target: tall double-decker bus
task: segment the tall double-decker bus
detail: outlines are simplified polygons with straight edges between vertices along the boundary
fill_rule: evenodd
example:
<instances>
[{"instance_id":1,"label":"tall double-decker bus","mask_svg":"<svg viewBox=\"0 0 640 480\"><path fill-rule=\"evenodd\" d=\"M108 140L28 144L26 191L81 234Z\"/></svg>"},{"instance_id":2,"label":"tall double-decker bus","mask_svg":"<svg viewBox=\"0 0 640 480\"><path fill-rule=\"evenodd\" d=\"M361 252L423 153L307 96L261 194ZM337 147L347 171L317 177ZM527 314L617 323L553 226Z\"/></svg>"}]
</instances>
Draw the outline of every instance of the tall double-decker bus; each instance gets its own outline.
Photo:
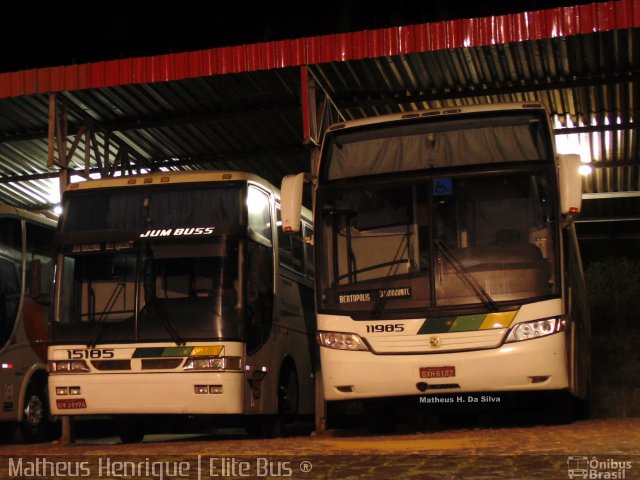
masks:
<instances>
[{"instance_id":1,"label":"tall double-decker bus","mask_svg":"<svg viewBox=\"0 0 640 480\"><path fill-rule=\"evenodd\" d=\"M162 173L89 181L70 185L64 193L56 241L58 248L51 345L48 353L50 377L49 386L52 413L62 416L93 415L116 415L124 442L141 440L150 419L146 414L218 415L217 420L247 420L250 426L278 432L284 420L313 412L315 351L311 246L302 242L302 232L298 237L281 236L279 191L255 175L239 172L198 171ZM312 232L309 212L302 208L304 231Z\"/></svg>"},{"instance_id":2,"label":"tall double-decker bus","mask_svg":"<svg viewBox=\"0 0 640 480\"><path fill-rule=\"evenodd\" d=\"M47 375L46 360L48 333L47 326L49 306L53 251L53 239L56 223L42 215L0 204L0 390L2 397L2 409L0 413L0 421L16 424L15 433L16 440L29 441L41 441L50 423L47 394Z\"/></svg>"},{"instance_id":3,"label":"tall double-decker bus","mask_svg":"<svg viewBox=\"0 0 640 480\"><path fill-rule=\"evenodd\" d=\"M571 396L585 400L588 391L589 325L579 252L572 220L579 211L581 198L580 156L556 155L549 115L543 105L528 103L439 109L370 118L333 125L326 133L314 185L317 319L324 395L327 401L405 397L470 392L558 392L558 406L572 405ZM284 178L282 191L285 230L296 231L299 226L294 206L299 205L304 174Z\"/></svg>"}]
</instances>

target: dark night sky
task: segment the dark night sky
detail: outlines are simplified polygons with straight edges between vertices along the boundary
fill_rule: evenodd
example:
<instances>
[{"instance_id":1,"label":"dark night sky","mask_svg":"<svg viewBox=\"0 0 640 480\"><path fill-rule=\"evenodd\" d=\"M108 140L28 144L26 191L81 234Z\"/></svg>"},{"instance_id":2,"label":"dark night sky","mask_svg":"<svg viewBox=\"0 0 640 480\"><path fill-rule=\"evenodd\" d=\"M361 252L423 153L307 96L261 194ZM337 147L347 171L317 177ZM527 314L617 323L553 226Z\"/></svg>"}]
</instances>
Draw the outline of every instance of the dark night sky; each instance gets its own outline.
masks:
<instances>
[{"instance_id":1,"label":"dark night sky","mask_svg":"<svg viewBox=\"0 0 640 480\"><path fill-rule=\"evenodd\" d=\"M557 0L480 1L424 0L420 1L392 0L386 8L377 7L377 2L342 1L272 2L201 0L187 0L162 3L148 0L78 1L39 3L24 1L3 6L3 26L0 30L0 71L5 72L46 66L63 65L154 54L171 53L222 46L420 23L527 11L593 2Z\"/></svg>"}]
</instances>

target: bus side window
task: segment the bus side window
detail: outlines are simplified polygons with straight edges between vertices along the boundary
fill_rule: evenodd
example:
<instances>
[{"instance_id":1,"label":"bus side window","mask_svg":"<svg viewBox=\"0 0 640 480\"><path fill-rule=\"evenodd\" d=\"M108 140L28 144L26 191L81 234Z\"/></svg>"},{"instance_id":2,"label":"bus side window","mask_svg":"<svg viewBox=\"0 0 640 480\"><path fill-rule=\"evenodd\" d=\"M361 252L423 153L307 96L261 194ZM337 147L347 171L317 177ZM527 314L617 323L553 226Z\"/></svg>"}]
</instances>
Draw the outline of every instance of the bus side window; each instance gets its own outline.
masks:
<instances>
[{"instance_id":1,"label":"bus side window","mask_svg":"<svg viewBox=\"0 0 640 480\"><path fill-rule=\"evenodd\" d=\"M2 254L0 258L0 348L6 343L13 330L19 304L21 288L19 270L20 266L22 238L20 221L15 218L2 218L0 221L0 250Z\"/></svg>"},{"instance_id":2,"label":"bus side window","mask_svg":"<svg viewBox=\"0 0 640 480\"><path fill-rule=\"evenodd\" d=\"M271 225L271 220L270 201L267 193L252 186L249 186L247 199L248 221L249 230L270 241L272 240Z\"/></svg>"},{"instance_id":3,"label":"bus side window","mask_svg":"<svg viewBox=\"0 0 640 480\"><path fill-rule=\"evenodd\" d=\"M304 247L305 251L306 275L308 278L313 279L315 274L314 261L314 247L313 243L305 243ZM303 234L305 238L313 239L314 232L312 227L305 223L303 226Z\"/></svg>"},{"instance_id":4,"label":"bus side window","mask_svg":"<svg viewBox=\"0 0 640 480\"><path fill-rule=\"evenodd\" d=\"M270 332L272 321L273 295L273 259L271 249L252 241L248 241L246 292L246 331L247 351L253 354L267 339Z\"/></svg>"},{"instance_id":5,"label":"bus side window","mask_svg":"<svg viewBox=\"0 0 640 480\"><path fill-rule=\"evenodd\" d=\"M20 285L15 263L4 258L0 258L0 347L4 345L8 340L13 330L17 314L20 296Z\"/></svg>"},{"instance_id":6,"label":"bus side window","mask_svg":"<svg viewBox=\"0 0 640 480\"><path fill-rule=\"evenodd\" d=\"M277 215L278 231L278 239L279 259L280 265L286 266L305 276L305 247L303 237L303 231L292 233L285 233L282 229L280 208L276 210Z\"/></svg>"},{"instance_id":7,"label":"bus side window","mask_svg":"<svg viewBox=\"0 0 640 480\"><path fill-rule=\"evenodd\" d=\"M52 263L53 253L52 248L54 231L40 226L27 223L26 227L27 233L27 274L26 276L28 283L26 288L33 300L41 303L48 304L51 296L52 278Z\"/></svg>"}]
</instances>

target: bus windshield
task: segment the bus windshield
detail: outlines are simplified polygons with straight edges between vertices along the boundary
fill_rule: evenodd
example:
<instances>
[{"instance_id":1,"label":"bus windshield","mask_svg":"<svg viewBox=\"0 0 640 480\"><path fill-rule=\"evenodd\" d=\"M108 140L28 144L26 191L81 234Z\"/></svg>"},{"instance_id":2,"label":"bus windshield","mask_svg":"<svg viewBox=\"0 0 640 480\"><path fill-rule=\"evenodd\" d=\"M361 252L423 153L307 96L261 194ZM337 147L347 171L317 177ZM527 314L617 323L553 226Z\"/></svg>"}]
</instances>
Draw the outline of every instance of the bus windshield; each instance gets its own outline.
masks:
<instances>
[{"instance_id":1,"label":"bus windshield","mask_svg":"<svg viewBox=\"0 0 640 480\"><path fill-rule=\"evenodd\" d=\"M94 242L110 240L128 240L142 236L152 237L178 235L188 236L213 233L218 234L225 234L225 227L236 226L242 224L242 189L239 184L217 185L216 187L194 184L186 188L180 185L175 185L127 188L109 188L84 191L72 191L65 195L63 203L64 215L61 219L58 234L59 241L63 243Z\"/></svg>"},{"instance_id":2,"label":"bus windshield","mask_svg":"<svg viewBox=\"0 0 640 480\"><path fill-rule=\"evenodd\" d=\"M321 175L323 180L332 181L370 175L390 174L428 169L449 168L472 165L483 165L515 162L540 161L551 157L549 133L546 120L537 112L486 112L462 118L455 117L430 121L423 119L417 122L408 122L400 124L379 125L374 128L362 128L337 132L329 136L324 148L329 161L325 162Z\"/></svg>"},{"instance_id":3,"label":"bus windshield","mask_svg":"<svg viewBox=\"0 0 640 480\"><path fill-rule=\"evenodd\" d=\"M205 338L243 338L242 305L237 291L239 283L239 239L216 238L199 241L176 243L142 241L123 244L104 244L96 251L89 251L82 245L66 246L70 251L64 256L61 267L59 291L60 303L54 323L54 341L59 342L75 342L91 345L99 343L137 341L172 341L176 343Z\"/></svg>"},{"instance_id":4,"label":"bus windshield","mask_svg":"<svg viewBox=\"0 0 640 480\"><path fill-rule=\"evenodd\" d=\"M321 310L371 318L385 318L389 316L410 316L429 309L466 306L484 311L495 311L503 304L523 303L529 300L559 294L558 262L552 176L551 168L518 168L508 173L491 173L426 177L422 180L406 179L383 185L367 180L345 188L339 185L327 186L319 198L322 242L319 278L318 301Z\"/></svg>"}]
</instances>

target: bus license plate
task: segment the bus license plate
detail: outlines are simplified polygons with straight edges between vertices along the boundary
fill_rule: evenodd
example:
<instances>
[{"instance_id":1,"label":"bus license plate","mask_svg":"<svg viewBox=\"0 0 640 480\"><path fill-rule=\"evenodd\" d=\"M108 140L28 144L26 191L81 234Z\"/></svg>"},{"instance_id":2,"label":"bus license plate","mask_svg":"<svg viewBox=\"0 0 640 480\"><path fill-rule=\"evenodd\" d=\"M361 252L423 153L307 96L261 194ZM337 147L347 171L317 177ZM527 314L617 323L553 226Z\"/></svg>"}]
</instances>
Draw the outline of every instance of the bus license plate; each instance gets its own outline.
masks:
<instances>
[{"instance_id":1,"label":"bus license plate","mask_svg":"<svg viewBox=\"0 0 640 480\"><path fill-rule=\"evenodd\" d=\"M438 378L455 377L455 366L444 366L440 367L420 367L420 378Z\"/></svg>"},{"instance_id":2,"label":"bus license plate","mask_svg":"<svg viewBox=\"0 0 640 480\"><path fill-rule=\"evenodd\" d=\"M85 399L79 398L81 399L57 399L56 404L58 409L82 409L87 407Z\"/></svg>"}]
</instances>

